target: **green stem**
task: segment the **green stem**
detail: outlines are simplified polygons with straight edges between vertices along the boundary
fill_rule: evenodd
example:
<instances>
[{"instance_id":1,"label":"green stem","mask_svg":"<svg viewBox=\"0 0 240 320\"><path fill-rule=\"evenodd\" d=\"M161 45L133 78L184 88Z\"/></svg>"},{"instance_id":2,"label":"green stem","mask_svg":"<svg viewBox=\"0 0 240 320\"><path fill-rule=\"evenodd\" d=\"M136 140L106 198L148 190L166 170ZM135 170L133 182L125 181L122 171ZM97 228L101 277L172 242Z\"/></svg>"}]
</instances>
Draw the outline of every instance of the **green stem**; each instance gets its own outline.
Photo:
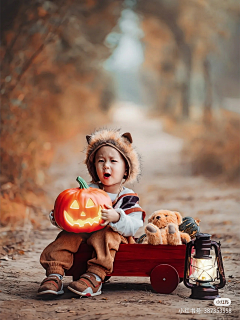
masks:
<instances>
[{"instance_id":1,"label":"green stem","mask_svg":"<svg viewBox=\"0 0 240 320\"><path fill-rule=\"evenodd\" d=\"M79 185L80 189L88 189L89 187L85 180L79 176L76 178L77 182L81 185L80 186Z\"/></svg>"}]
</instances>

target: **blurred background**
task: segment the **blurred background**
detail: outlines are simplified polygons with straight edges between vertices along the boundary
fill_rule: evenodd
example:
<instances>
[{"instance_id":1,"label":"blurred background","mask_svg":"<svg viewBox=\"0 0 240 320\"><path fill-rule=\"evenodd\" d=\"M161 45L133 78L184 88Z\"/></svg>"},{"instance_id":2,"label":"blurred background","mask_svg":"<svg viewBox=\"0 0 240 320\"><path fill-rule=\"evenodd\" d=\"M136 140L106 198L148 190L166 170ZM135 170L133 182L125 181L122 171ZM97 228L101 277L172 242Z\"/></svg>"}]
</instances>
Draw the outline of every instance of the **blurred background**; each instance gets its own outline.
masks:
<instances>
[{"instance_id":1,"label":"blurred background","mask_svg":"<svg viewBox=\"0 0 240 320\"><path fill-rule=\"evenodd\" d=\"M38 228L57 194L52 182L53 172L62 182L74 164L81 176L80 163L84 160L85 135L100 127L111 125L116 126L119 120L126 123L129 119L136 120L140 132L148 118L154 123L151 133L154 137L166 133L183 141L180 152L180 162L184 164L181 174L189 176L200 175L229 184L239 183L240 166L239 162L240 148L239 134L240 124L240 65L239 61L240 7L238 0L128 0L124 1L100 0L60 0L56 1L34 0L1 0L1 176L1 230L13 229L24 221L32 227ZM74 186L61 182L58 191ZM154 144L148 146L154 153Z\"/></svg>"}]
</instances>

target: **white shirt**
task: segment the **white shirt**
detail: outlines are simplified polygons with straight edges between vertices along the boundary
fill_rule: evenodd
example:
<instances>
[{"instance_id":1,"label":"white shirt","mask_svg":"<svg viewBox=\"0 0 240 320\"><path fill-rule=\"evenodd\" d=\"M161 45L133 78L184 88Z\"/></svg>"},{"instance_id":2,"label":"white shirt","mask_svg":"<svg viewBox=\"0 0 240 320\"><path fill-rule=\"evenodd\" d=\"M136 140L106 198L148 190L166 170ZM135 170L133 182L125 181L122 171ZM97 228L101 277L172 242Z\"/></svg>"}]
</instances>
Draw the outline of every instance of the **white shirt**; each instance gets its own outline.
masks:
<instances>
[{"instance_id":1,"label":"white shirt","mask_svg":"<svg viewBox=\"0 0 240 320\"><path fill-rule=\"evenodd\" d=\"M138 229L143 226L142 211L138 211L127 214L125 214L124 210L120 208L121 204L122 204L122 200L120 200L114 208L120 215L120 218L118 222L114 223L110 222L109 224L113 230L126 237L129 236L134 236ZM119 197L122 195L132 193L134 194L134 191L125 187L123 187L123 189L119 195ZM107 193L113 202L116 198L118 194ZM88 185L93 188L99 188L97 184L93 184ZM137 203L132 206L132 208L141 208L138 203Z\"/></svg>"}]
</instances>

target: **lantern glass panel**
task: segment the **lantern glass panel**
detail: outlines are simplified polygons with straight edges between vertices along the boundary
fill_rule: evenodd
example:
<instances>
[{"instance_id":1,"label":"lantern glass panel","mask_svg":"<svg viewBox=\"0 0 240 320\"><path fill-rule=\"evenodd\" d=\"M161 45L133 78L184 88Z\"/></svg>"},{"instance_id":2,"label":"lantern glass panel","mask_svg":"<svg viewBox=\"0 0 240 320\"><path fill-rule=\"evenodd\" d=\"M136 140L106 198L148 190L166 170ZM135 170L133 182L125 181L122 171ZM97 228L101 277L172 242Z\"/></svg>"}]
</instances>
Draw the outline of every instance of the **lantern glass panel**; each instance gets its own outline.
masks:
<instances>
[{"instance_id":1,"label":"lantern glass panel","mask_svg":"<svg viewBox=\"0 0 240 320\"><path fill-rule=\"evenodd\" d=\"M190 270L189 279L193 281L194 282L214 282L217 278L217 261L214 252L212 252L212 255L208 257L210 258L201 259L192 257Z\"/></svg>"}]
</instances>

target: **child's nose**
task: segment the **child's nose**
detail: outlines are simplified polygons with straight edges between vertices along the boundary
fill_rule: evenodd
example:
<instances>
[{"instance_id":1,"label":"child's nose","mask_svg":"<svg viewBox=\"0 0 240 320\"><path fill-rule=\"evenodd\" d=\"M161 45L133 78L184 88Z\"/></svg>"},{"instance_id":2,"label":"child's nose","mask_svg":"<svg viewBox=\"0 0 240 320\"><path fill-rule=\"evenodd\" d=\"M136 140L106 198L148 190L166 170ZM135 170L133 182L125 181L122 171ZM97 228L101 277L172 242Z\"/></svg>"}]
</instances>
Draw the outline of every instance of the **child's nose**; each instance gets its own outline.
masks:
<instances>
[{"instance_id":1,"label":"child's nose","mask_svg":"<svg viewBox=\"0 0 240 320\"><path fill-rule=\"evenodd\" d=\"M104 165L105 170L106 169L109 168L109 163L106 162Z\"/></svg>"}]
</instances>

